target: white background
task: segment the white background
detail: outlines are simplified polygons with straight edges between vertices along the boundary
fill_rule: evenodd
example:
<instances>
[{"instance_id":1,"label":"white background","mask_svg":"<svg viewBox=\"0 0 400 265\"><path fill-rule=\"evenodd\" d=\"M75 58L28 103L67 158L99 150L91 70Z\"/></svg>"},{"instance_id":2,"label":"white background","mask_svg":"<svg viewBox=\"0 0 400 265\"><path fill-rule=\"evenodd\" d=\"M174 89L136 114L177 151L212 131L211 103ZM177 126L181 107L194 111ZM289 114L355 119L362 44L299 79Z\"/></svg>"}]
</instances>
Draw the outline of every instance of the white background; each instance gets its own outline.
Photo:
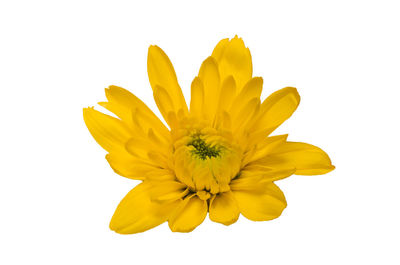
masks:
<instances>
[{"instance_id":1,"label":"white background","mask_svg":"<svg viewBox=\"0 0 400 265\"><path fill-rule=\"evenodd\" d=\"M0 170L0 264L11 264L399 264L399 216L400 190L399 158L400 21L398 1L173 1L10 1L0 3L0 87L1 91ZM219 40L236 34L243 37L253 56L254 75L264 77L263 97L284 86L296 86L302 98L298 111L275 133L289 133L289 140L309 142L321 147L328 153L337 169L329 174L320 176L295 176L278 182L288 199L288 207L280 218L267 222L252 222L241 217L237 223L228 227L207 220L190 234L171 233L166 223L142 234L123 236L109 230L108 223L118 203L137 182L115 175L104 158L106 153L94 142L83 121L81 109L105 100L104 88L112 84L128 88L155 110L146 70L147 47L154 43L163 48L172 60L185 96L189 100L190 84L201 64Z\"/></svg>"}]
</instances>

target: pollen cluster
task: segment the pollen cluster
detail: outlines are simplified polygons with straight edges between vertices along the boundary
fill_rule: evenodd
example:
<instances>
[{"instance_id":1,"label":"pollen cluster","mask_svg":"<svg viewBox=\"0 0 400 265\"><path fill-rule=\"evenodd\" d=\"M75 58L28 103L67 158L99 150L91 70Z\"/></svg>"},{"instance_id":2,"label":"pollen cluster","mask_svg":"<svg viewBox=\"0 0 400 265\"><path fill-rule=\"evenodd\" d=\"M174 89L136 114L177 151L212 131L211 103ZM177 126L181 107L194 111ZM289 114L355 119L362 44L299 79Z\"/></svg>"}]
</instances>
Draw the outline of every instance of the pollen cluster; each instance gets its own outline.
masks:
<instances>
[{"instance_id":1,"label":"pollen cluster","mask_svg":"<svg viewBox=\"0 0 400 265\"><path fill-rule=\"evenodd\" d=\"M188 144L188 146L192 146L196 149L192 150L192 154L203 160L213 157L215 157L219 156L220 152L220 147L216 146L212 146L208 144L202 139L201 135L195 135L193 141Z\"/></svg>"}]
</instances>

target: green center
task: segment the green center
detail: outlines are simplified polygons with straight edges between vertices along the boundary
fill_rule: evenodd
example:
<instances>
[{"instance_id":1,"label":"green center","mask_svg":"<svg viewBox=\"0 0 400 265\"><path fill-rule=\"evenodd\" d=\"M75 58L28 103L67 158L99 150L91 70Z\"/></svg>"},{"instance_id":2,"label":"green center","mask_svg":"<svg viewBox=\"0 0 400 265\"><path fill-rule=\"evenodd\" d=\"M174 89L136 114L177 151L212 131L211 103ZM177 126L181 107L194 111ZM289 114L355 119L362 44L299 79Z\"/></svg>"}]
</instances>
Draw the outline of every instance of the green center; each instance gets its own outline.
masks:
<instances>
[{"instance_id":1,"label":"green center","mask_svg":"<svg viewBox=\"0 0 400 265\"><path fill-rule=\"evenodd\" d=\"M195 149L191 152L196 155L201 159L204 160L208 158L220 156L220 150L218 147L209 145L209 144L204 143L206 142L198 136L195 136L192 142L189 143L188 146L193 146Z\"/></svg>"}]
</instances>

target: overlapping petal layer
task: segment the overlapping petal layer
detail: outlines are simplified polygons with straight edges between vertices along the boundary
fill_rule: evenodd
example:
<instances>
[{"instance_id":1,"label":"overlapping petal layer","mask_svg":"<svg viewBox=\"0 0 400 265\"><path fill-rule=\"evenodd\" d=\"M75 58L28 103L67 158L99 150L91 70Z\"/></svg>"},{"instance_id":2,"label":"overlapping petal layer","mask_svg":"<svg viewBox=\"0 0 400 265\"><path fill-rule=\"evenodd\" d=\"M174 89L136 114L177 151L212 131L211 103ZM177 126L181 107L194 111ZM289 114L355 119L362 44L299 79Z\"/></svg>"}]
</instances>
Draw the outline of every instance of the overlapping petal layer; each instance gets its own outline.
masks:
<instances>
[{"instance_id":1,"label":"overlapping petal layer","mask_svg":"<svg viewBox=\"0 0 400 265\"><path fill-rule=\"evenodd\" d=\"M123 234L139 233L152 228L166 221L170 215L174 212L179 204L179 201L165 202L164 203L152 201L150 195L151 184L143 182L130 191L120 203L117 208L110 222L110 228L116 232Z\"/></svg>"}]
</instances>

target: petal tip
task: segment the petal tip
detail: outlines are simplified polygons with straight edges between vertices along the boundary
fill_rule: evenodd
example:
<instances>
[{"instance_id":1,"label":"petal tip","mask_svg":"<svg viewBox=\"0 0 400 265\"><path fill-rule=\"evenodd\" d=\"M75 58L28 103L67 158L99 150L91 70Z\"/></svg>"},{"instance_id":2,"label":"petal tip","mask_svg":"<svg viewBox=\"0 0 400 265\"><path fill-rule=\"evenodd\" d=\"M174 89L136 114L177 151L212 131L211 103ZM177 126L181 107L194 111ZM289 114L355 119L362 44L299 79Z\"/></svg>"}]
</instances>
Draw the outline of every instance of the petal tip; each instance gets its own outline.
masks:
<instances>
[{"instance_id":1,"label":"petal tip","mask_svg":"<svg viewBox=\"0 0 400 265\"><path fill-rule=\"evenodd\" d=\"M163 56L167 55L165 53L159 46L155 45L150 45L148 49L148 56L149 58L152 54L157 53L159 53L163 55Z\"/></svg>"},{"instance_id":2,"label":"petal tip","mask_svg":"<svg viewBox=\"0 0 400 265\"><path fill-rule=\"evenodd\" d=\"M336 166L332 165L329 165L331 166L327 168L327 172L325 173L328 173L336 169Z\"/></svg>"},{"instance_id":3,"label":"petal tip","mask_svg":"<svg viewBox=\"0 0 400 265\"><path fill-rule=\"evenodd\" d=\"M210 56L206 58L203 62L203 64L209 64L209 63L217 65L217 61L214 57Z\"/></svg>"},{"instance_id":4,"label":"petal tip","mask_svg":"<svg viewBox=\"0 0 400 265\"><path fill-rule=\"evenodd\" d=\"M85 116L89 114L89 112L95 111L94 110L94 106L89 106L85 108L83 108L83 115Z\"/></svg>"}]
</instances>

